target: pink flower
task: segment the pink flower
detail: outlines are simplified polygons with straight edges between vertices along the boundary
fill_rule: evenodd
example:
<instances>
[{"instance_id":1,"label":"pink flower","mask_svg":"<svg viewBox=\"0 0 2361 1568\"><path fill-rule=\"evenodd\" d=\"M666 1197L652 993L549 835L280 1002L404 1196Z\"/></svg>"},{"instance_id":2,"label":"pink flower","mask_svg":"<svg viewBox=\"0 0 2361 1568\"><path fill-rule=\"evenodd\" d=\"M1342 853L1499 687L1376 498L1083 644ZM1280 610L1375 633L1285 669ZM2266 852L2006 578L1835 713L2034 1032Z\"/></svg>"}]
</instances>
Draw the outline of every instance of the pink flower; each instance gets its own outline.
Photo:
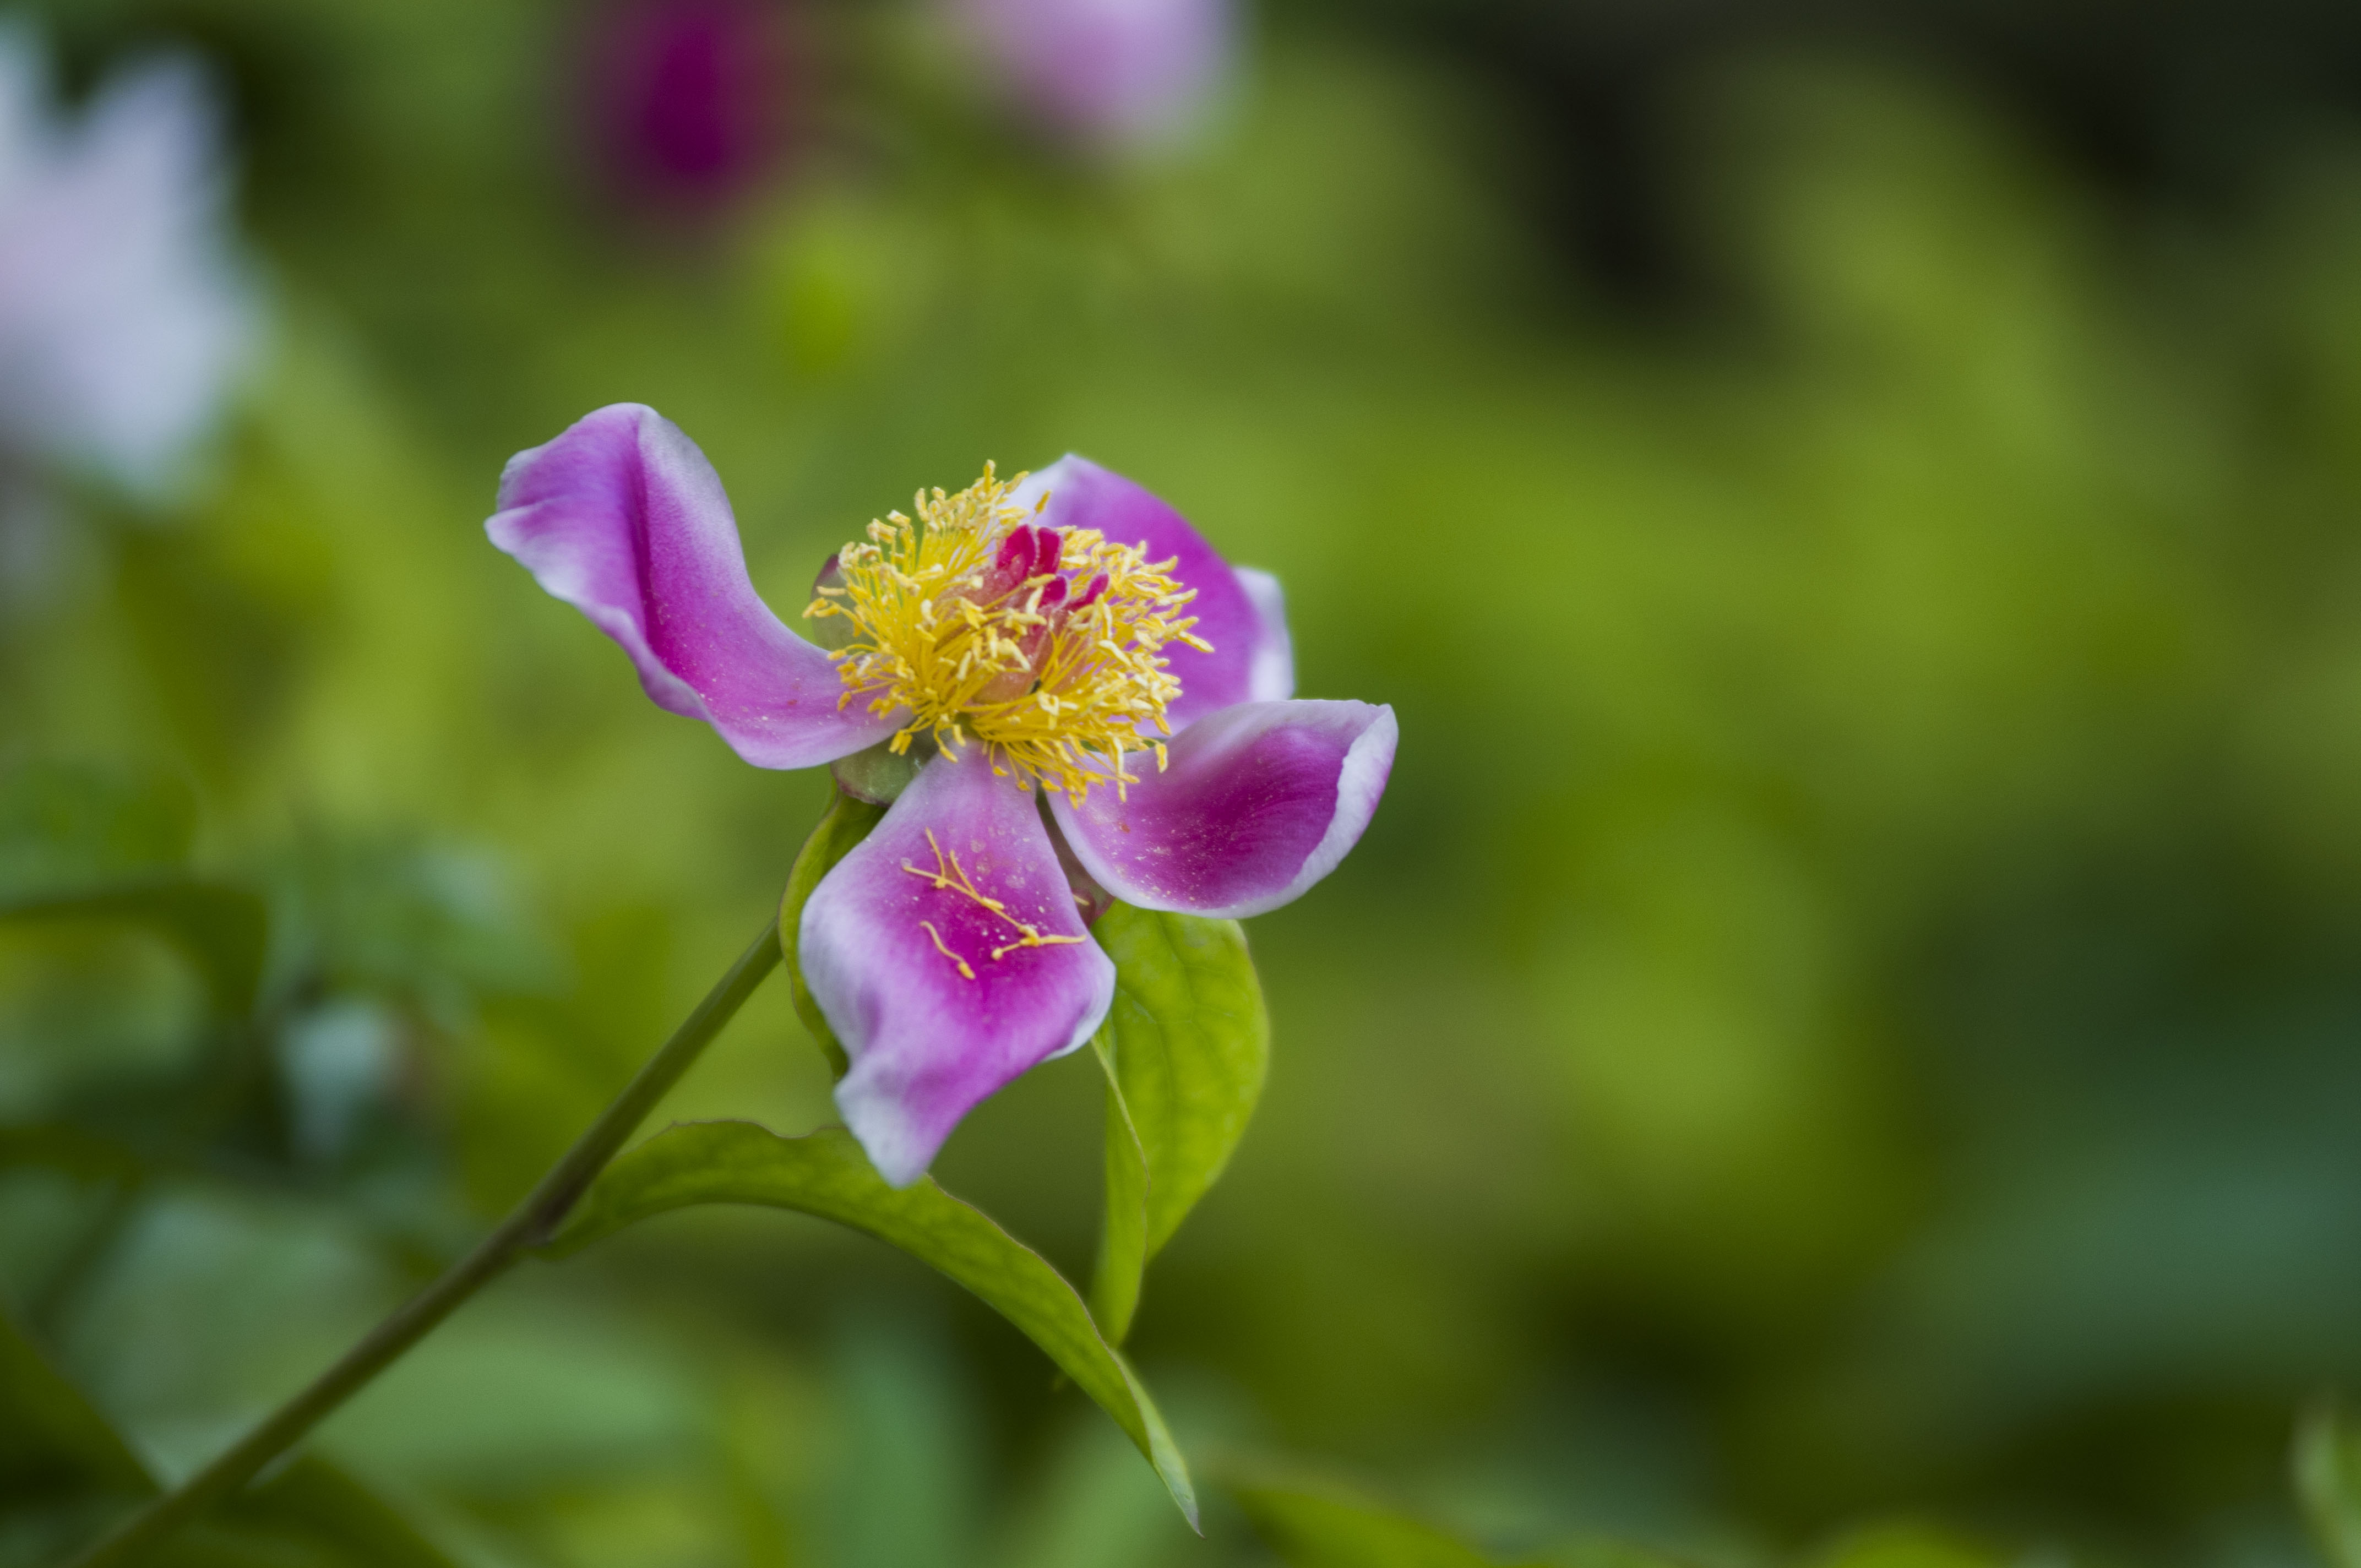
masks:
<instances>
[{"instance_id":1,"label":"pink flower","mask_svg":"<svg viewBox=\"0 0 2361 1568\"><path fill-rule=\"evenodd\" d=\"M828 874L805 906L798 941L806 981L851 1061L836 1098L848 1124L889 1181L915 1181L966 1112L1032 1066L1085 1044L1111 1006L1115 969L1091 938L1084 911L1098 890L1144 908L1241 918L1288 904L1338 865L1372 817L1390 770L1398 733L1391 708L1356 702L1292 700L1292 662L1278 583L1263 573L1229 566L1172 508L1128 480L1072 455L1010 488L987 476L967 492L920 498L918 519L889 518L832 560L808 619L834 652L791 631L753 591L721 482L692 441L650 409L616 404L510 461L489 537L626 649L649 696L666 709L710 723L745 761L772 769L814 766L877 747L923 762L873 832ZM1061 849L1090 883L1071 883Z\"/></svg>"},{"instance_id":2,"label":"pink flower","mask_svg":"<svg viewBox=\"0 0 2361 1568\"><path fill-rule=\"evenodd\" d=\"M719 207L744 192L770 170L785 140L795 92L796 63L785 38L788 15L782 5L752 0L617 0L596 17L587 62L593 129L608 173L631 193L677 207Z\"/></svg>"},{"instance_id":3,"label":"pink flower","mask_svg":"<svg viewBox=\"0 0 2361 1568\"><path fill-rule=\"evenodd\" d=\"M1120 147L1148 145L1187 130L1218 88L1230 64L1235 27L1230 0L953 0L961 24L981 47L1016 106L1049 130L1087 142Z\"/></svg>"}]
</instances>

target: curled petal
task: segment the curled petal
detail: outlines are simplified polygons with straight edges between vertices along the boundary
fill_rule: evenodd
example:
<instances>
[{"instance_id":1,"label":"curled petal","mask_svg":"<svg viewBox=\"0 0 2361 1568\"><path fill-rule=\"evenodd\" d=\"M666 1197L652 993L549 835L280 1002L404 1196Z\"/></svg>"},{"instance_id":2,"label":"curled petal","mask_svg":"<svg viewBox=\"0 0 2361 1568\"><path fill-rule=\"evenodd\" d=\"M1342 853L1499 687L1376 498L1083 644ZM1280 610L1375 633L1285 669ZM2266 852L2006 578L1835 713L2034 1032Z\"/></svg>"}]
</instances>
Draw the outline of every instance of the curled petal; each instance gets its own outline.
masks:
<instances>
[{"instance_id":1,"label":"curled petal","mask_svg":"<svg viewBox=\"0 0 2361 1568\"><path fill-rule=\"evenodd\" d=\"M618 403L588 415L549 444L516 455L502 472L497 513L486 525L492 542L527 567L548 593L577 607L628 652L650 697L668 711L709 722L740 756L757 766L785 769L819 764L861 749L889 734L895 720L858 704L840 710L842 684L826 653L788 629L756 594L749 579L731 509L717 474L699 449L675 426L645 406Z\"/></svg>"},{"instance_id":2,"label":"curled petal","mask_svg":"<svg viewBox=\"0 0 2361 1568\"><path fill-rule=\"evenodd\" d=\"M806 982L852 1064L835 1094L845 1121L887 1181L904 1187L922 1175L950 1132L972 1107L1033 1066L1082 1046L1103 1021L1113 999L1115 968L1089 937L1031 792L994 773L980 748L927 763L871 834L827 875L803 908L797 947Z\"/></svg>"},{"instance_id":3,"label":"curled petal","mask_svg":"<svg viewBox=\"0 0 2361 1568\"><path fill-rule=\"evenodd\" d=\"M1177 559L1173 576L1197 595L1185 612L1198 620L1193 632L1213 647L1210 653L1178 644L1166 650L1171 671L1181 682L1181 695L1167 710L1176 729L1234 703L1257 699L1255 673L1270 637L1269 625L1244 582L1178 511L1138 484L1071 454L1017 486L1012 498L1029 508L1045 493L1050 498L1038 521L1048 528L1096 530L1113 543L1142 546L1150 563Z\"/></svg>"},{"instance_id":4,"label":"curled petal","mask_svg":"<svg viewBox=\"0 0 2361 1568\"><path fill-rule=\"evenodd\" d=\"M1050 807L1077 860L1114 896L1142 908L1240 918L1285 905L1331 872L1357 841L1375 812L1392 764L1399 730L1391 707L1348 701L1282 701L1243 704L1197 721L1172 743L1166 771L1146 770L1122 799L1112 785L1095 786L1078 808L1059 794L1050 795Z\"/></svg>"},{"instance_id":5,"label":"curled petal","mask_svg":"<svg viewBox=\"0 0 2361 1568\"><path fill-rule=\"evenodd\" d=\"M1261 622L1261 632L1248 673L1248 702L1281 701L1293 696L1295 682L1291 641L1286 619L1284 595L1277 576L1257 568L1240 566L1234 571Z\"/></svg>"}]
</instances>

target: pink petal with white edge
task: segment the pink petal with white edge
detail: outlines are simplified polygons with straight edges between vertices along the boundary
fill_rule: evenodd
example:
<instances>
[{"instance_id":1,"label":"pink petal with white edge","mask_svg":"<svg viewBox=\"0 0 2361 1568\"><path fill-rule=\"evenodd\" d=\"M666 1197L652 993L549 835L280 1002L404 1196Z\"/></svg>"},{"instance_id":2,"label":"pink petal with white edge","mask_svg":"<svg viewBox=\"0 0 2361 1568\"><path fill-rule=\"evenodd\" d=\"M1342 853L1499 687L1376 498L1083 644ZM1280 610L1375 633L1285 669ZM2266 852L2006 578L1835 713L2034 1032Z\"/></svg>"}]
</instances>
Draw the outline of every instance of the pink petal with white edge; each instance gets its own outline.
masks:
<instances>
[{"instance_id":1,"label":"pink petal with white edge","mask_svg":"<svg viewBox=\"0 0 2361 1568\"><path fill-rule=\"evenodd\" d=\"M835 1091L839 1109L883 1177L898 1188L918 1179L953 1128L974 1106L1035 1065L1082 1047L1103 1022L1114 997L1115 966L1089 938L1031 792L994 773L979 749L927 763L873 832L825 877L803 908L798 949L806 982L852 1064Z\"/></svg>"},{"instance_id":2,"label":"pink petal with white edge","mask_svg":"<svg viewBox=\"0 0 2361 1568\"><path fill-rule=\"evenodd\" d=\"M1286 619L1284 595L1277 576L1257 568L1240 566L1233 570L1261 623L1261 633L1248 670L1248 702L1282 701L1294 696L1295 677L1291 641Z\"/></svg>"},{"instance_id":3,"label":"pink petal with white edge","mask_svg":"<svg viewBox=\"0 0 2361 1568\"><path fill-rule=\"evenodd\" d=\"M547 592L580 609L630 654L648 696L671 712L708 721L747 762L778 770L817 765L862 749L891 732L896 718L871 714L862 703L840 709L843 686L826 652L787 629L751 586L730 505L718 476L697 446L671 422L645 406L618 403L588 415L549 444L516 455L502 472L497 512L486 525L491 542L526 566Z\"/></svg>"},{"instance_id":4,"label":"pink petal with white edge","mask_svg":"<svg viewBox=\"0 0 2361 1568\"><path fill-rule=\"evenodd\" d=\"M1330 872L1356 843L1373 816L1389 774L1399 731L1392 709L1354 701L1305 701L1245 703L1197 721L1170 744L1169 767L1160 773L1133 758L1141 778L1122 799L1112 785L1095 786L1080 807L1053 794L1050 806L1070 846L1085 869L1119 900L1148 909L1239 918L1285 905Z\"/></svg>"},{"instance_id":5,"label":"pink petal with white edge","mask_svg":"<svg viewBox=\"0 0 2361 1568\"><path fill-rule=\"evenodd\" d=\"M1269 624L1238 575L1175 509L1142 487L1080 456L1070 455L1016 486L1012 499L1029 508L1046 492L1049 502L1037 521L1057 529L1094 529L1113 543L1142 546L1149 563L1177 560L1172 576L1198 595L1185 611L1198 620L1193 632L1213 646L1210 653L1176 644L1167 651L1171 671L1181 682L1181 696L1169 705L1168 716L1176 729L1219 709L1263 696L1256 688L1257 664L1270 639ZM1283 645L1283 620L1278 631Z\"/></svg>"}]
</instances>

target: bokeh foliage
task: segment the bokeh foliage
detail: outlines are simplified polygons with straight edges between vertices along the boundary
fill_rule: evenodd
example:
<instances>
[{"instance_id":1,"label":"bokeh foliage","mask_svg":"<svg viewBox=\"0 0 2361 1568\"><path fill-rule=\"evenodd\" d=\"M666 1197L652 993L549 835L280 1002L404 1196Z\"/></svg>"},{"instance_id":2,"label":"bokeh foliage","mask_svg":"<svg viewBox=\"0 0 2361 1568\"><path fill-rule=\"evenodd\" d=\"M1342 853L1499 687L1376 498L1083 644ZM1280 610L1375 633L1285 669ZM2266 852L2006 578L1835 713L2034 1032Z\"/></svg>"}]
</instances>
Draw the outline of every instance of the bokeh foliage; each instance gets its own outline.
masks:
<instances>
[{"instance_id":1,"label":"bokeh foliage","mask_svg":"<svg viewBox=\"0 0 2361 1568\"><path fill-rule=\"evenodd\" d=\"M500 461L609 400L651 401L706 446L732 491L760 586L788 606L829 549L914 488L1083 451L1169 495L1227 553L1286 582L1304 693L1393 703L1406 739L1389 799L1359 851L1311 898L1249 927L1271 1014L1268 1091L1227 1177L1157 1260L1130 1343L1187 1444L1323 1454L1494 1561L1596 1561L1607 1536L1705 1563L1971 1563L2033 1550L2101 1561L2291 1562L2306 1550L2282 1465L2293 1411L2319 1386L2361 1381L2361 635L2360 138L2331 116L2309 124L2231 213L2127 205L1988 93L1914 60L1800 45L1742 49L1682 82L1663 193L1714 286L1697 317L1635 323L1565 270L1494 175L1518 148L1487 80L1313 13L1269 16L1228 123L1191 158L1112 171L1043 154L943 89L901 11L811 7L806 144L776 186L719 220L638 209L603 194L574 132L577 6L426 0L80 0L37 12L81 71L155 38L201 44L234 89L276 335L208 486L167 517L94 493L74 569L0 630L0 1294L39 1353L169 1476L283 1393L532 1182L774 907L826 783L743 768L708 732L650 709L617 654L480 538ZM1267 1547L1219 1497L1195 1543L1135 1455L1016 1333L906 1261L803 1220L700 1212L508 1282L327 1430L322 1450L465 1562L880 1564L1257 1562ZM956 1137L938 1174L1080 1280L1098 1238L1104 1079L1085 1053L1017 1085ZM801 1133L828 1120L826 1068L774 984L666 1108Z\"/></svg>"}]
</instances>

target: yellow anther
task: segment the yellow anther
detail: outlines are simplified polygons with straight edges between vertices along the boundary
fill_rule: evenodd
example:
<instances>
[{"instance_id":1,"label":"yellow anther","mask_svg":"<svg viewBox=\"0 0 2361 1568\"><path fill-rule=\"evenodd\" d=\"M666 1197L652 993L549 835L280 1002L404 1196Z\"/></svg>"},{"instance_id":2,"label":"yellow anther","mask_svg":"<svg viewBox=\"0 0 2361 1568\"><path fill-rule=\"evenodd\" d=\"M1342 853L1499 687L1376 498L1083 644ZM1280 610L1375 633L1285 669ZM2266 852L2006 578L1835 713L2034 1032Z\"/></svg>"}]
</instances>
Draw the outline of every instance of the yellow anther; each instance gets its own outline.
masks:
<instances>
[{"instance_id":1,"label":"yellow anther","mask_svg":"<svg viewBox=\"0 0 2361 1568\"><path fill-rule=\"evenodd\" d=\"M896 511L868 525L866 543L849 543L838 557L842 584L817 596L806 617L843 616L853 623L854 637L834 654L844 687L840 707L863 698L872 712L907 711L890 746L898 754L923 734L951 754L969 738L984 748L995 773L1063 791L1079 803L1092 784L1138 782L1125 760L1170 736L1166 712L1182 689L1163 652L1172 644L1210 651L1183 609L1195 596L1170 575L1174 561L1150 564L1138 546L1114 543L1093 530L1064 531L1058 573L1075 595L1103 575L1108 585L1081 615L1041 612L1052 573L1032 575L993 599L984 597L1002 543L1047 503L1021 506L988 464L982 480L956 495L920 492L914 519Z\"/></svg>"},{"instance_id":2,"label":"yellow anther","mask_svg":"<svg viewBox=\"0 0 2361 1568\"><path fill-rule=\"evenodd\" d=\"M1082 944L1088 938L1081 936L1043 935L1030 926L1020 927L1022 935L1017 941L991 950L990 958L996 961L1007 953L1024 948Z\"/></svg>"},{"instance_id":3,"label":"yellow anther","mask_svg":"<svg viewBox=\"0 0 2361 1568\"><path fill-rule=\"evenodd\" d=\"M906 860L901 866L905 872L931 880L937 889L960 892L990 911L1005 916L1005 906L1002 902L984 894L974 886L972 880L960 863L955 851L943 851L932 829L928 829L926 836L938 861L932 872L920 869Z\"/></svg>"},{"instance_id":4,"label":"yellow anther","mask_svg":"<svg viewBox=\"0 0 2361 1568\"><path fill-rule=\"evenodd\" d=\"M1009 924L1020 934L1017 940L991 950L990 959L995 962L1009 952L1027 948L1080 944L1089 939L1082 936L1045 935L1037 927L1010 915L1004 902L985 894L976 887L953 851L943 850L931 829L926 834L938 863L931 872L906 860L900 869L930 881L938 890L958 892ZM921 922L939 951L953 959L966 978L975 978L968 964L945 946L930 922Z\"/></svg>"},{"instance_id":5,"label":"yellow anther","mask_svg":"<svg viewBox=\"0 0 2361 1568\"><path fill-rule=\"evenodd\" d=\"M928 935L938 951L953 961L964 980L972 981L976 978L974 972L966 960L952 950L945 944L939 933L931 922L920 922L921 927ZM996 951L994 955L995 960L1000 955Z\"/></svg>"}]
</instances>

